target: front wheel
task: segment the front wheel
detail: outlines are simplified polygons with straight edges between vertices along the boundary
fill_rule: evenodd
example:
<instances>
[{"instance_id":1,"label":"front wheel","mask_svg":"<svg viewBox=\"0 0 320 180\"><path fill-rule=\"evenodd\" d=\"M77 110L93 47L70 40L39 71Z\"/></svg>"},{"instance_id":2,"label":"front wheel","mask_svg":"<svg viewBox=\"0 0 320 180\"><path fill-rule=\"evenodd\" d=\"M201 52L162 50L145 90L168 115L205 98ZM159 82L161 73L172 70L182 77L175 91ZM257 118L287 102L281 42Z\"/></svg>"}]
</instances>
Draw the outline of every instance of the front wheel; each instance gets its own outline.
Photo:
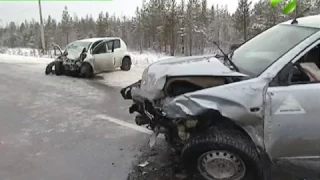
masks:
<instances>
[{"instance_id":1,"label":"front wheel","mask_svg":"<svg viewBox=\"0 0 320 180\"><path fill-rule=\"evenodd\" d=\"M196 137L190 140L185 146L182 151L182 158L187 169L194 173L194 175L199 176L208 180L226 180L224 179L233 180L258 180L263 179L263 171L257 150L251 140L242 134L243 133L236 131L218 131L211 134Z\"/></svg>"},{"instance_id":2,"label":"front wheel","mask_svg":"<svg viewBox=\"0 0 320 180\"><path fill-rule=\"evenodd\" d=\"M63 75L64 71L63 63L59 61L56 61L55 64L55 74L58 76Z\"/></svg>"},{"instance_id":3,"label":"front wheel","mask_svg":"<svg viewBox=\"0 0 320 180\"><path fill-rule=\"evenodd\" d=\"M80 77L87 78L92 78L93 76L93 70L90 64L86 63L85 63L81 66L80 71Z\"/></svg>"},{"instance_id":4,"label":"front wheel","mask_svg":"<svg viewBox=\"0 0 320 180\"><path fill-rule=\"evenodd\" d=\"M54 65L55 67L55 63L57 62L54 61L50 63L49 63L46 68L45 70L45 74L47 75L53 72L52 69Z\"/></svg>"}]
</instances>

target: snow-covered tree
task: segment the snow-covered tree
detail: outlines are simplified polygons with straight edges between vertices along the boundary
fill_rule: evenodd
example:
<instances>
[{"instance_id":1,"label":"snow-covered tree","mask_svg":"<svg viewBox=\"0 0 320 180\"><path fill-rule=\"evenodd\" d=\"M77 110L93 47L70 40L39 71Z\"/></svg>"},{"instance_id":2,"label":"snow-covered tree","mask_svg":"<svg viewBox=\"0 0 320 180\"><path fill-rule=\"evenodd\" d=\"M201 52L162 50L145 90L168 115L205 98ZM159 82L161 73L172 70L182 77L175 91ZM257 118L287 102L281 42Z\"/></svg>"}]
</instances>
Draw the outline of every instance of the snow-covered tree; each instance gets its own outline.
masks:
<instances>
[{"instance_id":1,"label":"snow-covered tree","mask_svg":"<svg viewBox=\"0 0 320 180\"><path fill-rule=\"evenodd\" d=\"M64 11L63 9L61 24L62 28L62 32L66 35L66 41L68 42L66 42L68 45L69 41L69 36L72 29L72 19L68 11L68 9L66 5L64 9Z\"/></svg>"}]
</instances>

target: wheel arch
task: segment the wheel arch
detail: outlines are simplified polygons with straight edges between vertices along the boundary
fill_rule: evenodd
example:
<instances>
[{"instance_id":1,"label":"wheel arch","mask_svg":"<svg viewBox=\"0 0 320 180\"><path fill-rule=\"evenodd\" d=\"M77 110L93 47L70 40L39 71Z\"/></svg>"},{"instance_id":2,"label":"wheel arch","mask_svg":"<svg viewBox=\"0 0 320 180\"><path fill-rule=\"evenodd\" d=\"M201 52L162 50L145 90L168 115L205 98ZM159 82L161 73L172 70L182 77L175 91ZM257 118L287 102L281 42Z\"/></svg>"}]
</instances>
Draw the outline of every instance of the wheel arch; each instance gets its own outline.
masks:
<instances>
[{"instance_id":1,"label":"wheel arch","mask_svg":"<svg viewBox=\"0 0 320 180\"><path fill-rule=\"evenodd\" d=\"M86 60L88 61L83 61L81 65L82 66L86 64L88 64L91 68L92 71L95 75L96 71L94 65L94 63L90 60Z\"/></svg>"}]
</instances>

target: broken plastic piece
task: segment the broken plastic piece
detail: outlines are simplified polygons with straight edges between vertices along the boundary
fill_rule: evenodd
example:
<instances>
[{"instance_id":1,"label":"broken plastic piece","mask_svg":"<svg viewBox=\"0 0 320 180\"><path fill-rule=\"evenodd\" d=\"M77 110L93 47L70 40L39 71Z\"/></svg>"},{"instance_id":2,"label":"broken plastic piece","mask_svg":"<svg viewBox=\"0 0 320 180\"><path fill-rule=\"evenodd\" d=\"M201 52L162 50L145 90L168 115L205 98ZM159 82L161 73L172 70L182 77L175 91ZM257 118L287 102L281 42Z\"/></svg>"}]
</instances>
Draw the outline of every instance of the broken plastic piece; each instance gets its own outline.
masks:
<instances>
[{"instance_id":1,"label":"broken plastic piece","mask_svg":"<svg viewBox=\"0 0 320 180\"><path fill-rule=\"evenodd\" d=\"M155 144L156 140L156 139L159 133L159 132L154 131L152 135L150 136L149 141L149 145L151 149Z\"/></svg>"},{"instance_id":2,"label":"broken plastic piece","mask_svg":"<svg viewBox=\"0 0 320 180\"><path fill-rule=\"evenodd\" d=\"M146 161L145 162L138 165L140 167L146 167L149 163L150 162Z\"/></svg>"}]
</instances>

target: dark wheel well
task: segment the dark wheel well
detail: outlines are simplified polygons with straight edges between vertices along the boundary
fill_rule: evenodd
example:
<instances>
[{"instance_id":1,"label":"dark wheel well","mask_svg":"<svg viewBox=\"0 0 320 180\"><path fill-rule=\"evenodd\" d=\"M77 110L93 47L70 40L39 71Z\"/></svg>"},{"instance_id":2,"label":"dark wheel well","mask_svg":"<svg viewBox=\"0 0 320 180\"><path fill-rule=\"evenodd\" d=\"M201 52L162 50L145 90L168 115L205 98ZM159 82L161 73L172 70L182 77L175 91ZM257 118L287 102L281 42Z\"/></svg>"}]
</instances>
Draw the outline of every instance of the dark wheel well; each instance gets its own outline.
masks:
<instances>
[{"instance_id":1,"label":"dark wheel well","mask_svg":"<svg viewBox=\"0 0 320 180\"><path fill-rule=\"evenodd\" d=\"M170 83L166 89L166 93L169 97L173 97L181 95L190 92L192 92L203 89L199 86L194 84L187 81L179 80L180 81L175 81L171 83Z\"/></svg>"},{"instance_id":2,"label":"dark wheel well","mask_svg":"<svg viewBox=\"0 0 320 180\"><path fill-rule=\"evenodd\" d=\"M197 117L198 120L199 118L199 123L197 128L199 128L199 132L209 131L209 132L216 129L235 130L242 133L243 134L254 143L254 141L248 133L248 132L238 125L232 120L229 118L223 116L217 111L212 110Z\"/></svg>"}]
</instances>

